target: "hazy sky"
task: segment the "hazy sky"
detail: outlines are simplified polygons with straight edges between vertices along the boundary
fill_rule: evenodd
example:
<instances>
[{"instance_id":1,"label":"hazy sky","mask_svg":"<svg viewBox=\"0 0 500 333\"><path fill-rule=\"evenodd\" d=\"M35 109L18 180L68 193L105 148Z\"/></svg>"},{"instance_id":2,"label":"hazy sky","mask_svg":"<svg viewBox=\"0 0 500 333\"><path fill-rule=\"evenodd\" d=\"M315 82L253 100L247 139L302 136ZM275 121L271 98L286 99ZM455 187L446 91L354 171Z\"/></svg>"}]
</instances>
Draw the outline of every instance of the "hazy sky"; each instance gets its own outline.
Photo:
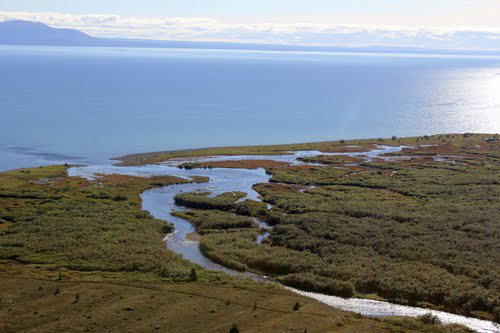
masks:
<instances>
[{"instance_id":1,"label":"hazy sky","mask_svg":"<svg viewBox=\"0 0 500 333\"><path fill-rule=\"evenodd\" d=\"M76 28L96 36L109 37L131 37L186 40L211 40L276 43L330 45L365 45L370 44L432 47L500 49L500 0L141 0L0 0L0 20L13 19L37 20L59 27Z\"/></svg>"},{"instance_id":2,"label":"hazy sky","mask_svg":"<svg viewBox=\"0 0 500 333\"><path fill-rule=\"evenodd\" d=\"M208 0L79 0L0 0L0 10L5 11L17 11L40 12L47 11L80 14L113 14L125 16L206 17L232 22L254 23L268 21L293 22L297 20L311 22L330 23L334 19L335 23L354 24L439 25L481 25L500 26L500 0L494 0Z\"/></svg>"}]
</instances>

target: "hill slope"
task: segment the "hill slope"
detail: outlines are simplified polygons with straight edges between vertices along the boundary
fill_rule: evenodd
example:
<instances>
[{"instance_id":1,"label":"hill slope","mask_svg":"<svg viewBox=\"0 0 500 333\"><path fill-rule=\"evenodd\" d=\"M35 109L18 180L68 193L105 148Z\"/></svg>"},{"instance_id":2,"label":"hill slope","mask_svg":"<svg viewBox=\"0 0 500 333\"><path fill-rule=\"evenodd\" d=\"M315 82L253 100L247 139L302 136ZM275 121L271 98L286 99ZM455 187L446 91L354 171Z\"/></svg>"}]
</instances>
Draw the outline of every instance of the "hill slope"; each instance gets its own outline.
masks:
<instances>
[{"instance_id":1,"label":"hill slope","mask_svg":"<svg viewBox=\"0 0 500 333\"><path fill-rule=\"evenodd\" d=\"M99 39L90 36L80 31L71 29L59 29L50 27L42 23L26 21L7 21L5 22L0 22L0 44L21 45L62 45L66 46L75 45L88 45L99 44Z\"/></svg>"},{"instance_id":2,"label":"hill slope","mask_svg":"<svg viewBox=\"0 0 500 333\"><path fill-rule=\"evenodd\" d=\"M499 55L499 51L475 50L463 50L429 49L413 47L375 46L358 47L354 48L333 46L318 46L275 44L242 43L226 42L203 42L137 39L117 38L99 38L90 36L78 30L53 28L43 23L17 20L0 22L0 45L38 45L61 46L85 46L118 47L163 48L206 49L220 49L266 51L322 52L345 52L368 53L441 54L482 55Z\"/></svg>"}]
</instances>

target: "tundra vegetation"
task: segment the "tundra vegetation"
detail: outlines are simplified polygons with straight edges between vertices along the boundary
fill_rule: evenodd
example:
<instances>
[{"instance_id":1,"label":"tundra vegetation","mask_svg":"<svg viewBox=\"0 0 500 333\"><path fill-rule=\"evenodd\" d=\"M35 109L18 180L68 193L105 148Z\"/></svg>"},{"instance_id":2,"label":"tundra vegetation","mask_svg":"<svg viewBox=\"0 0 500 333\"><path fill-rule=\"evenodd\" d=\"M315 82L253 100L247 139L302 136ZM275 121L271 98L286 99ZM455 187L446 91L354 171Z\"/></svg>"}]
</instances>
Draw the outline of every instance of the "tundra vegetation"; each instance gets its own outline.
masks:
<instances>
[{"instance_id":1,"label":"tundra vegetation","mask_svg":"<svg viewBox=\"0 0 500 333\"><path fill-rule=\"evenodd\" d=\"M183 169L188 169L203 168L207 169L223 167L221 168L235 168L254 169L266 167L273 166L287 165L289 163L270 160L255 160L247 159L245 160L235 160L217 161L195 162L185 162L178 165L178 168Z\"/></svg>"},{"instance_id":2,"label":"tundra vegetation","mask_svg":"<svg viewBox=\"0 0 500 333\"><path fill-rule=\"evenodd\" d=\"M173 231L170 225L155 219L142 209L139 194L148 188L186 182L182 179L174 177L161 177L147 178L113 175L102 176L98 181L91 182L81 178L67 177L65 167L52 166L27 170L17 170L1 174L0 189L0 221L7 221L11 225L0 235L0 259L8 259L23 263L50 264L69 269L84 271L105 271L142 272L161 278L173 280L185 280L189 274L191 266L186 260L164 248L161 235Z\"/></svg>"},{"instance_id":3,"label":"tundra vegetation","mask_svg":"<svg viewBox=\"0 0 500 333\"><path fill-rule=\"evenodd\" d=\"M422 322L416 319L390 319L378 320L361 317L334 309L315 301L296 295L276 286L232 278L222 273L211 272L192 264L166 249L162 237L173 229L169 224L155 219L141 209L140 193L147 189L187 181L173 177L159 177L147 178L112 175L103 175L92 181L67 175L66 166L51 166L0 173L0 332L121 331L228 332L234 323L241 332L303 332L306 326L310 332L340 332L355 331L372 332L405 330L409 332L468 332L465 328L454 325L444 326ZM236 215L235 225L220 225L216 218L200 223L199 228L210 234L217 231L240 230L254 230L254 221L248 215L262 214L262 203L240 202L225 211L213 210L218 214ZM222 196L236 201L242 194L232 193ZM301 305L300 310L294 312L293 307L298 301ZM207 181L201 177L192 181ZM202 214L210 214L212 210L206 210Z\"/></svg>"},{"instance_id":4,"label":"tundra vegetation","mask_svg":"<svg viewBox=\"0 0 500 333\"><path fill-rule=\"evenodd\" d=\"M388 300L392 302L442 310L496 321L500 321L500 177L500 142L495 135L464 134L460 135L438 135L404 139L395 138L375 140L385 144L401 144L416 146L366 162L328 156L306 159L319 165L268 166L265 170L272 175L270 184L256 184L254 188L266 203L272 204L272 210L246 210L245 214L263 219L275 226L261 244L254 242L262 230L248 218L240 216L236 200L222 202L217 196L181 194L178 203L194 209L179 214L193 223L202 235L200 246L205 254L219 263L242 271L248 270L272 276L285 284L302 289L346 297L354 296ZM329 146L342 151L338 144L311 144L312 149ZM277 151L259 147L260 153ZM358 141L346 141L345 145L354 145ZM369 141L360 141L359 145L370 145ZM245 155L254 150L244 147Z\"/></svg>"},{"instance_id":5,"label":"tundra vegetation","mask_svg":"<svg viewBox=\"0 0 500 333\"><path fill-rule=\"evenodd\" d=\"M220 156L253 155L288 155L295 151L314 150L331 153L364 152L374 149L377 145L398 146L405 146L445 144L457 145L466 144L471 140L489 139L496 140L498 136L486 134L474 134L466 133L464 134L458 134L436 135L417 137L394 137L387 139L380 138L376 139L350 140L328 141L322 142L257 146L220 147L170 151L132 154L116 158L119 162L118 165L139 165L159 163L179 159L187 159L195 157ZM203 167L222 167L219 161L213 162L194 162L188 166L192 168ZM237 167L235 163L239 164L254 163L262 165L259 161L242 160L240 161L225 161L229 167ZM267 165L277 163L274 161L267 161Z\"/></svg>"}]
</instances>

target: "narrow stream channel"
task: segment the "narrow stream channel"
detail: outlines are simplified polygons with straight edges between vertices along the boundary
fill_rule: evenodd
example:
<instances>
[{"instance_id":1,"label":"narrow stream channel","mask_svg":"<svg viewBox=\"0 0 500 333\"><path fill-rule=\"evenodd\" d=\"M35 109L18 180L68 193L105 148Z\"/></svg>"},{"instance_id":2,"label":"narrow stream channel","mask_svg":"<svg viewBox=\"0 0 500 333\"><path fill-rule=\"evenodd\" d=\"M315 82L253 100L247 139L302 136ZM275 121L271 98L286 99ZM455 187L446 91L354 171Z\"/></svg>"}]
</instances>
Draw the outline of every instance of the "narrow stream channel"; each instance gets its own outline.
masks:
<instances>
[{"instance_id":1,"label":"narrow stream channel","mask_svg":"<svg viewBox=\"0 0 500 333\"><path fill-rule=\"evenodd\" d=\"M259 280L272 281L258 274L238 272L220 265L205 257L200 250L198 241L188 239L187 235L195 231L190 222L172 215L171 212L184 210L186 208L175 205L174 196L180 193L199 191L207 191L214 195L235 191L246 192L248 199L260 200L257 192L252 189L253 184L269 182L270 176L262 169L253 170L243 169L180 169L175 166L182 161L176 161L175 163L159 165L149 165L134 167L121 167L109 165L94 165L69 168L69 175L93 179L98 174L119 174L141 176L170 175L185 178L193 176L210 176L210 181L206 183L193 183L174 185L148 190L141 195L143 203L141 207L149 212L156 218L174 223L175 231L165 238L167 247L187 259L208 269L223 271L234 276L244 275ZM432 310L394 304L386 302L354 298L345 299L339 297L304 291L286 287L290 291L319 301L330 306L343 310L356 312L366 316L376 317L389 316L405 316L416 317L427 313L431 313L439 318L442 323L454 323L464 325L479 332L490 333L500 332L500 327L493 322ZM207 158L191 159L190 161L222 160L261 159L282 161L297 164L297 158L301 156L316 156L324 153L316 151L303 151L292 155L260 156L222 156ZM363 155L367 160L384 153L400 151L403 147L395 147L381 146L377 149L362 153L356 153L330 154L356 156Z\"/></svg>"}]
</instances>

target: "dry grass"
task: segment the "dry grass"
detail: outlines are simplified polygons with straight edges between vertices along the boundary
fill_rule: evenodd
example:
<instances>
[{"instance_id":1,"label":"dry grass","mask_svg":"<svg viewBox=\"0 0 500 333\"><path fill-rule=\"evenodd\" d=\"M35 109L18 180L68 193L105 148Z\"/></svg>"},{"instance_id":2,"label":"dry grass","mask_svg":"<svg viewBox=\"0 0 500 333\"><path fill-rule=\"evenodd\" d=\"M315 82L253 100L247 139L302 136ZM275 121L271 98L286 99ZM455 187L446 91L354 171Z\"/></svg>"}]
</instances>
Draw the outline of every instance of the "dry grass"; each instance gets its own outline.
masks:
<instances>
[{"instance_id":1,"label":"dry grass","mask_svg":"<svg viewBox=\"0 0 500 333\"><path fill-rule=\"evenodd\" d=\"M234 322L242 332L304 332L307 327L307 332L400 332L403 327L405 332L466 332L463 328L452 331L436 325L414 325L415 329L408 329L411 319L399 319L393 323L365 318L336 310L312 300L298 296L276 287L236 280L226 285L198 283L167 283L155 282L145 283L122 280L120 274L104 276L99 273L84 273L73 271L55 271L23 266L11 266L0 262L0 332L191 332L228 332ZM300 311L292 310L296 302L300 302Z\"/></svg>"}]
</instances>

